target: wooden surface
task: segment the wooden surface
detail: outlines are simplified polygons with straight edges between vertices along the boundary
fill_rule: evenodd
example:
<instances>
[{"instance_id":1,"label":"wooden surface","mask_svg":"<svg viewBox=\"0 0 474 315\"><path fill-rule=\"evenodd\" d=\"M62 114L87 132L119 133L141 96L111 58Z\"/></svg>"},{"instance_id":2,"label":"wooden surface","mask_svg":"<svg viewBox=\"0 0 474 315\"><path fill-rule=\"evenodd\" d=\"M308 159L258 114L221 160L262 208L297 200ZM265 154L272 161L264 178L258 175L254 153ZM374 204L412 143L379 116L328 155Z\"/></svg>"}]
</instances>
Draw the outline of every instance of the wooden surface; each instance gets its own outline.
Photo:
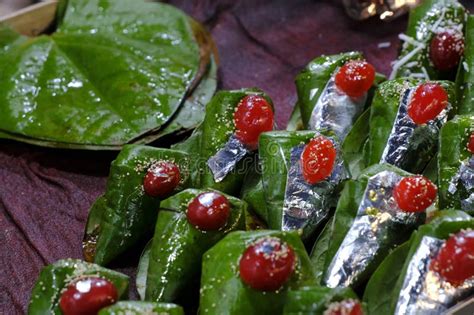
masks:
<instances>
[{"instance_id":1,"label":"wooden surface","mask_svg":"<svg viewBox=\"0 0 474 315\"><path fill-rule=\"evenodd\" d=\"M42 2L25 8L10 14L2 17L0 21L9 25L19 33L29 36L37 36L46 30L54 20L57 5L57 1L49 1L45 2Z\"/></svg>"}]
</instances>

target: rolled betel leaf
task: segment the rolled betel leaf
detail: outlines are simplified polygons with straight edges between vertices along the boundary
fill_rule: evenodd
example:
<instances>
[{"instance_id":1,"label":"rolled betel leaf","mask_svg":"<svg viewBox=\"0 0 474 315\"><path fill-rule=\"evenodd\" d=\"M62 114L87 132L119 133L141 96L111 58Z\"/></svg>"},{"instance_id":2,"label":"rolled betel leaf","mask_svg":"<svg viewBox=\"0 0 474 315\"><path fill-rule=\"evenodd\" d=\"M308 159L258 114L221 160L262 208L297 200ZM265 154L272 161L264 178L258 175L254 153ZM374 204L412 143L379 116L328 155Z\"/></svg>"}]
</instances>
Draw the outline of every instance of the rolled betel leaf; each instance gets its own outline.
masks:
<instances>
[{"instance_id":1,"label":"rolled betel leaf","mask_svg":"<svg viewBox=\"0 0 474 315\"><path fill-rule=\"evenodd\" d=\"M198 291L192 291L199 278L202 255L227 234L232 231L245 229L245 219L246 203L236 198L216 191L208 190L187 189L165 200L161 204L156 225L155 233L150 250L145 295L146 300L165 302L173 302L182 298L188 298Z\"/></svg>"},{"instance_id":2,"label":"rolled betel leaf","mask_svg":"<svg viewBox=\"0 0 474 315\"><path fill-rule=\"evenodd\" d=\"M128 301L121 301L111 306L104 308L99 311L98 315L148 315L146 314L154 315L152 314L161 315L184 315L183 309L178 305L170 303L154 303L150 302Z\"/></svg>"},{"instance_id":3,"label":"rolled betel leaf","mask_svg":"<svg viewBox=\"0 0 474 315\"><path fill-rule=\"evenodd\" d=\"M0 136L44 146L89 149L120 149L122 145L141 141L144 137L150 141L156 138L173 120L186 99L201 82L211 61L213 46L209 33L198 23L176 8L166 4L139 0L113 0L95 1L70 0L61 2L61 13L48 33L35 37L22 36L4 25L0 25L2 37L0 58L1 70L5 75L0 78L2 87L0 110L2 121ZM23 92L18 94L18 85Z\"/></svg>"},{"instance_id":4,"label":"rolled betel leaf","mask_svg":"<svg viewBox=\"0 0 474 315\"><path fill-rule=\"evenodd\" d=\"M462 211L445 210L429 224L422 226L412 236L409 242L396 250L387 257L372 276L365 290L364 300L367 305L368 314L444 314L448 308L474 293L474 260L471 254L474 249L474 219Z\"/></svg>"},{"instance_id":5,"label":"rolled betel leaf","mask_svg":"<svg viewBox=\"0 0 474 315\"><path fill-rule=\"evenodd\" d=\"M310 314L317 315L336 315L341 314L358 315L362 315L362 307L356 294L349 288L334 288L336 289L318 286L306 286L295 290L289 291L287 296L283 314L288 315Z\"/></svg>"},{"instance_id":6,"label":"rolled betel leaf","mask_svg":"<svg viewBox=\"0 0 474 315\"><path fill-rule=\"evenodd\" d=\"M319 57L314 60L297 76L296 81L299 109L303 124L308 130L324 130L343 140L356 120L363 111L365 107L369 90L373 85L375 77L375 70L372 65L363 60L363 56L357 52L350 52L337 55ZM295 115L299 114L295 110Z\"/></svg>"},{"instance_id":7,"label":"rolled betel leaf","mask_svg":"<svg viewBox=\"0 0 474 315\"><path fill-rule=\"evenodd\" d=\"M377 165L368 169L358 179L347 182L340 199L332 222L325 230L313 249L312 260L316 270L323 270L322 283L329 287L349 287L358 288L364 284L386 255L394 248L407 240L412 231L424 222L426 217L425 210L433 204L436 198L436 186L426 178L420 175L414 176L389 165Z\"/></svg>"},{"instance_id":8,"label":"rolled betel leaf","mask_svg":"<svg viewBox=\"0 0 474 315\"><path fill-rule=\"evenodd\" d=\"M461 209L474 214L474 137L473 133L474 129L474 116L466 116L457 116L452 120L446 123L441 130L439 143L438 164L439 192L439 205L441 209L451 208L456 209Z\"/></svg>"},{"instance_id":9,"label":"rolled betel leaf","mask_svg":"<svg viewBox=\"0 0 474 315\"><path fill-rule=\"evenodd\" d=\"M314 131L301 131L295 132L275 131L262 134L260 138L259 151L260 160L262 167L262 178L267 211L267 223L269 228L280 230L302 230L304 239L310 236L329 216L331 207L335 206L337 189L339 185L347 176L337 140L333 137L325 136Z\"/></svg>"},{"instance_id":10,"label":"rolled betel leaf","mask_svg":"<svg viewBox=\"0 0 474 315\"><path fill-rule=\"evenodd\" d=\"M60 260L43 268L32 291L28 311L28 315L58 314L95 314L102 308L112 304L119 300L127 297L128 291L128 277L118 272L101 267L95 264L87 263L80 260L70 259Z\"/></svg>"},{"instance_id":11,"label":"rolled betel leaf","mask_svg":"<svg viewBox=\"0 0 474 315\"><path fill-rule=\"evenodd\" d=\"M160 201L190 185L189 165L190 161L188 154L180 151L136 145L126 145L112 164L105 194L94 203L90 211L83 242L83 251L86 260L100 264L106 264L147 236L152 234L158 211Z\"/></svg>"},{"instance_id":12,"label":"rolled betel leaf","mask_svg":"<svg viewBox=\"0 0 474 315\"><path fill-rule=\"evenodd\" d=\"M474 114L474 90L471 82L474 82L474 15L469 15L467 19L465 34L465 51L462 65L459 69L456 81L459 104L458 114L465 115L470 114Z\"/></svg>"},{"instance_id":13,"label":"rolled betel leaf","mask_svg":"<svg viewBox=\"0 0 474 315\"><path fill-rule=\"evenodd\" d=\"M456 109L456 101L453 83L445 81L435 82L419 82L409 79L398 79L382 83L375 95L371 108L369 127L368 142L363 153L366 166L381 163L388 163L413 173L421 173L437 151L439 130L448 119L448 115L452 116Z\"/></svg>"},{"instance_id":14,"label":"rolled betel leaf","mask_svg":"<svg viewBox=\"0 0 474 315\"><path fill-rule=\"evenodd\" d=\"M202 268L200 302L200 314L281 314L283 309L288 291L300 288L305 285L314 285L314 277L308 256L297 232L286 232L261 230L245 232L240 231L231 233L204 254Z\"/></svg>"},{"instance_id":15,"label":"rolled betel leaf","mask_svg":"<svg viewBox=\"0 0 474 315\"><path fill-rule=\"evenodd\" d=\"M233 195L238 195L249 164L245 162L244 158L249 156L256 150L259 136L262 132L273 130L274 122L273 106L270 98L258 89L245 89L230 91L221 91L216 94L207 105L204 121L195 131L191 137L182 143L175 145L174 148L195 154L193 161L195 177L199 179L199 187L215 189Z\"/></svg>"},{"instance_id":16,"label":"rolled betel leaf","mask_svg":"<svg viewBox=\"0 0 474 315\"><path fill-rule=\"evenodd\" d=\"M421 4L410 12L408 27L406 33L399 36L403 43L402 50L398 59L393 64L393 69L389 79L408 77L429 80L453 79L464 52L464 27L467 15L464 7L456 0L426 0Z\"/></svg>"}]
</instances>

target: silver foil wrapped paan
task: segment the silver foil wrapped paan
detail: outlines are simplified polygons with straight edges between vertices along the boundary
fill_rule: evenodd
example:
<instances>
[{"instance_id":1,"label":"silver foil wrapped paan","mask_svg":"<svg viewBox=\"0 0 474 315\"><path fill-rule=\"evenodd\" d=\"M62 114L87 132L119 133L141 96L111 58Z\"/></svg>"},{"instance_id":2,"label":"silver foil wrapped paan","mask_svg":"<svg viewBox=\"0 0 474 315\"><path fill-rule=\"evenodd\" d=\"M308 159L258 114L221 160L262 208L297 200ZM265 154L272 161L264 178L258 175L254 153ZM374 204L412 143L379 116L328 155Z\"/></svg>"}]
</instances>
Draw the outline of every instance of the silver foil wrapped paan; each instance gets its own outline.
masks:
<instances>
[{"instance_id":1,"label":"silver foil wrapped paan","mask_svg":"<svg viewBox=\"0 0 474 315\"><path fill-rule=\"evenodd\" d=\"M373 16L379 16L381 20L390 20L399 16L407 12L412 7L420 3L421 0L355 0L343 0L348 15L354 19L359 20L363 20L369 18Z\"/></svg>"},{"instance_id":2,"label":"silver foil wrapped paan","mask_svg":"<svg viewBox=\"0 0 474 315\"><path fill-rule=\"evenodd\" d=\"M396 306L395 315L434 315L443 314L452 306L456 303L474 294L474 278L466 280L462 285L455 287L445 280L437 273L430 269L430 263L437 255L445 241L432 237L424 236L418 248L410 260L402 287L400 291L398 301Z\"/></svg>"},{"instance_id":3,"label":"silver foil wrapped paan","mask_svg":"<svg viewBox=\"0 0 474 315\"><path fill-rule=\"evenodd\" d=\"M327 83L324 89L317 100L315 105L312 111L308 126L310 130L326 130L334 132L338 139L342 142L349 132L356 119L357 119L364 109L367 98L367 93L356 99L350 97L338 89L335 83L335 75L339 69L336 70Z\"/></svg>"},{"instance_id":4,"label":"silver foil wrapped paan","mask_svg":"<svg viewBox=\"0 0 474 315\"><path fill-rule=\"evenodd\" d=\"M474 158L472 155L470 158L462 162L457 173L451 180L448 188L448 192L453 195L458 189L458 185L462 185L463 189L470 195L466 198L461 200L461 204L462 210L467 211L474 211Z\"/></svg>"},{"instance_id":5,"label":"silver foil wrapped paan","mask_svg":"<svg viewBox=\"0 0 474 315\"><path fill-rule=\"evenodd\" d=\"M227 142L223 148L218 151L218 152L207 161L207 164L213 175L215 182L219 182L223 180L227 175L230 172L234 169L237 163L241 160L250 152L242 142L235 137L235 135L232 135Z\"/></svg>"},{"instance_id":6,"label":"silver foil wrapped paan","mask_svg":"<svg viewBox=\"0 0 474 315\"><path fill-rule=\"evenodd\" d=\"M324 278L324 284L331 288L352 286L358 280L375 258L386 254L390 248L381 248L381 244L391 245L389 240L396 238L395 233L406 233L400 226L405 226L410 231L416 227L424 217L424 213L409 213L401 210L392 196L393 190L397 183L403 178L399 175L390 171L382 171L369 179L355 218L343 241L329 266Z\"/></svg>"},{"instance_id":7,"label":"silver foil wrapped paan","mask_svg":"<svg viewBox=\"0 0 474 315\"><path fill-rule=\"evenodd\" d=\"M338 152L334 168L329 178L313 185L307 183L302 174L301 156L306 144L299 145L291 149L283 207L282 222L282 231L294 230L303 229L305 235L311 234L320 224L326 220L329 215L330 205L333 192L336 187L340 182L348 177L343 161L340 154L340 149L336 141L330 138Z\"/></svg>"},{"instance_id":8,"label":"silver foil wrapped paan","mask_svg":"<svg viewBox=\"0 0 474 315\"><path fill-rule=\"evenodd\" d=\"M408 114L408 107L416 88L413 89L406 89L402 94L396 118L387 142L381 157L380 163L387 163L399 167L403 169L410 164L409 149L409 145L411 142L416 143L416 139L412 139L413 136L417 136L416 131L418 128L425 127L424 133L428 132L436 139L440 129L447 120L447 116L449 105L434 119L430 121L425 125L419 125L415 124Z\"/></svg>"}]
</instances>

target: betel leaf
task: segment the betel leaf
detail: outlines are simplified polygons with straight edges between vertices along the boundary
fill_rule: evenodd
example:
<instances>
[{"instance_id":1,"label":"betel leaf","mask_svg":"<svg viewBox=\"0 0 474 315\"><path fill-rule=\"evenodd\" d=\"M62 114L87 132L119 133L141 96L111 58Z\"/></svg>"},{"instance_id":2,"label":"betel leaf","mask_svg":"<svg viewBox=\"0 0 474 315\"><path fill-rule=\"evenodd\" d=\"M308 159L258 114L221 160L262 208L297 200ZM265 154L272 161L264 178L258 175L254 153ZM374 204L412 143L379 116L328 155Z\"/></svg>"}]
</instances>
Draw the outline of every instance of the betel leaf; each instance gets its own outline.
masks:
<instances>
[{"instance_id":1,"label":"betel leaf","mask_svg":"<svg viewBox=\"0 0 474 315\"><path fill-rule=\"evenodd\" d=\"M149 263L151 246L153 240L151 239L146 245L140 257L138 267L137 265L136 280L136 286L138 294L141 300L145 300L146 287L146 283Z\"/></svg>"},{"instance_id":2,"label":"betel leaf","mask_svg":"<svg viewBox=\"0 0 474 315\"><path fill-rule=\"evenodd\" d=\"M462 32L465 24L466 16L465 8L456 0L425 0L418 6L410 11L409 19L406 34L409 39L404 41L400 55L398 59L394 64L393 71L390 77L391 79L396 78L409 77L436 80L453 78L453 72L441 72L436 70L429 57L430 42L434 35L441 30L452 29L457 30Z\"/></svg>"},{"instance_id":3,"label":"betel leaf","mask_svg":"<svg viewBox=\"0 0 474 315\"><path fill-rule=\"evenodd\" d=\"M94 203L90 211L85 233L83 244L84 255L87 260L103 265L108 263L134 245L153 231L159 207L160 199L146 195L143 189L143 179L149 167L154 163L160 161L169 161L175 163L180 168L181 180L178 190L188 187L191 182L189 171L190 158L188 154L180 151L137 145L126 145L112 164L105 194Z\"/></svg>"},{"instance_id":4,"label":"betel leaf","mask_svg":"<svg viewBox=\"0 0 474 315\"><path fill-rule=\"evenodd\" d=\"M236 108L242 98L248 95L262 95L272 105L271 99L259 89L241 89L243 90L221 91L217 92L206 107L205 117L202 123L193 133L188 139L183 142L176 144L173 148L193 154L192 165L193 178L199 178L195 183L194 187L211 188L236 196L240 193L242 184L249 165L248 161L253 161L252 155L248 155L248 159L244 158L236 166L222 181L216 182L207 164L208 160L224 147L231 136L235 131L235 126L233 116Z\"/></svg>"},{"instance_id":5,"label":"betel leaf","mask_svg":"<svg viewBox=\"0 0 474 315\"><path fill-rule=\"evenodd\" d=\"M446 239L452 234L464 229L474 228L474 219L462 211L448 210L446 211L440 211L439 215L430 223L422 226L412 234L408 243L402 248L391 253L384 261L375 272L369 282L364 297L364 301L368 304L369 315L382 314L393 314L395 310L401 288L402 287L408 265L413 255L416 251L424 235L442 239ZM387 288L393 288L388 291Z\"/></svg>"},{"instance_id":6,"label":"betel leaf","mask_svg":"<svg viewBox=\"0 0 474 315\"><path fill-rule=\"evenodd\" d=\"M365 192L369 178L383 171L389 171L394 172L402 176L408 176L410 174L388 164L383 164L379 165L375 165L365 170L357 180L351 180L347 181L341 194L337 205L332 224L327 227L326 235L322 235L319 240L315 244L311 256L312 263L316 273L322 273L321 280L325 277L329 267L345 238L358 213L359 206L361 202ZM407 227L402 223L397 222L392 225L382 239L377 240L380 247L373 255L365 268L358 277L354 278L350 286L358 287L368 279L371 273L377 266L384 257L387 252L397 245L403 242L409 237L409 232L414 228L411 225Z\"/></svg>"},{"instance_id":7,"label":"betel leaf","mask_svg":"<svg viewBox=\"0 0 474 315\"><path fill-rule=\"evenodd\" d=\"M28 315L37 315L52 314L61 315L59 304L60 295L67 286L79 278L87 276L91 276L103 278L112 282L117 290L119 299L123 299L127 297L128 291L128 282L129 280L127 276L118 272L104 268L94 264L84 262L80 260L72 259L60 260L53 264L44 267L41 272L32 291L29 305L28 306Z\"/></svg>"},{"instance_id":8,"label":"betel leaf","mask_svg":"<svg viewBox=\"0 0 474 315\"><path fill-rule=\"evenodd\" d=\"M382 156L390 135L397 115L402 93L408 88L415 88L419 82L413 79L400 78L395 80L387 81L381 84L374 97L371 107L369 126L369 136L368 141L364 148L367 151L362 153L366 161L364 165L368 166L379 163ZM417 127L407 143L407 149L403 164L398 167L414 173L420 173L434 156L436 152L438 144L438 134L432 132L427 125L423 125ZM448 92L448 99L451 106L449 113L449 117L453 117L457 107L454 84L448 81L434 81L441 85Z\"/></svg>"},{"instance_id":9,"label":"betel leaf","mask_svg":"<svg viewBox=\"0 0 474 315\"><path fill-rule=\"evenodd\" d=\"M99 311L98 315L144 315L148 314L165 315L184 315L184 311L179 305L168 303L154 303L150 302L128 301L121 301L111 306L104 308Z\"/></svg>"},{"instance_id":10,"label":"betel leaf","mask_svg":"<svg viewBox=\"0 0 474 315\"><path fill-rule=\"evenodd\" d=\"M303 130L304 128L301 115L300 107L297 103L295 105L290 116L286 129L288 131L294 131Z\"/></svg>"},{"instance_id":11,"label":"betel leaf","mask_svg":"<svg viewBox=\"0 0 474 315\"><path fill-rule=\"evenodd\" d=\"M61 147L115 148L159 131L174 115L189 93L197 86L209 65L212 47L210 37L201 26L177 9L165 4L130 0L116 0L92 1L70 0L64 12L64 17L53 34L30 38L18 35L1 25L1 33L6 35L1 42L0 62L2 66L0 101L1 131L9 137L37 144Z\"/></svg>"},{"instance_id":12,"label":"betel leaf","mask_svg":"<svg viewBox=\"0 0 474 315\"><path fill-rule=\"evenodd\" d=\"M241 197L242 200L246 201L249 206L250 210L254 213L262 220L266 223L268 222L268 211L265 198L265 193L263 188L263 184L260 163L256 162L252 168L250 169L245 178L242 186Z\"/></svg>"},{"instance_id":13,"label":"betel leaf","mask_svg":"<svg viewBox=\"0 0 474 315\"><path fill-rule=\"evenodd\" d=\"M198 296L198 284L202 255L227 234L233 230L245 230L245 219L246 203L234 197L225 195L229 201L231 208L230 216L225 227L217 231L202 231L194 227L188 222L186 214L189 203L200 194L210 190L187 189L161 202L160 209L157 220L155 232L150 250L146 286L145 300L168 302L190 299L193 295Z\"/></svg>"},{"instance_id":14,"label":"betel leaf","mask_svg":"<svg viewBox=\"0 0 474 315\"><path fill-rule=\"evenodd\" d=\"M364 149L368 139L369 131L369 126L368 122L370 117L370 109L366 109L356 121L348 134L344 140L342 147L342 152L344 159L347 164L350 173L352 178L356 178L361 174L362 170L366 168L366 162L364 156Z\"/></svg>"},{"instance_id":15,"label":"betel leaf","mask_svg":"<svg viewBox=\"0 0 474 315\"><path fill-rule=\"evenodd\" d=\"M322 278L324 273L325 264L327 252L330 242L330 238L332 233L332 228L334 225L334 215L326 224L321 232L317 238L310 253L310 257L315 275L315 279L318 284L321 283ZM341 199L344 192L344 189L341 193ZM346 186L349 184L348 182L344 185Z\"/></svg>"},{"instance_id":16,"label":"betel leaf","mask_svg":"<svg viewBox=\"0 0 474 315\"><path fill-rule=\"evenodd\" d=\"M305 285L314 285L314 277L308 256L297 232L285 232L262 230L262 231L240 232L232 232L204 254L202 268L200 303L200 314L236 315L241 314L251 315L255 314L281 314L285 303L285 299L288 291L300 288ZM292 247L297 257L297 263L294 273L287 283L280 290L266 292L254 290L242 282L239 275L239 262L242 254L248 246L260 239L267 237L277 237Z\"/></svg>"},{"instance_id":17,"label":"betel leaf","mask_svg":"<svg viewBox=\"0 0 474 315\"><path fill-rule=\"evenodd\" d=\"M469 15L467 19L465 37L464 59L462 65L459 69L458 75L456 82L458 89L459 107L458 114L464 115L465 114L474 114L474 88L472 84L474 81L474 15Z\"/></svg>"},{"instance_id":18,"label":"betel leaf","mask_svg":"<svg viewBox=\"0 0 474 315\"><path fill-rule=\"evenodd\" d=\"M328 307L331 303L338 302L347 299L358 299L357 295L349 288L337 288L333 289L325 287L313 286L306 286L293 291L289 291L284 308L283 315L299 315L304 314L321 315L325 314Z\"/></svg>"},{"instance_id":19,"label":"betel leaf","mask_svg":"<svg viewBox=\"0 0 474 315\"><path fill-rule=\"evenodd\" d=\"M309 63L305 68L296 78L296 83L298 98L298 104L303 124L307 128L313 109L332 75L335 70L349 60L363 59L362 53L356 52L349 52L336 55L318 57Z\"/></svg>"},{"instance_id":20,"label":"betel leaf","mask_svg":"<svg viewBox=\"0 0 474 315\"><path fill-rule=\"evenodd\" d=\"M438 164L438 176L439 180L438 187L438 192L440 209L452 208L455 209L461 209L461 200L468 198L469 195L463 187L458 186L453 194L449 192L449 187L451 182L458 172L462 162L470 158L472 154L467 149L467 144L471 134L474 129L474 116L462 115L464 116L457 116L452 120L447 122L441 129L439 143Z\"/></svg>"}]
</instances>

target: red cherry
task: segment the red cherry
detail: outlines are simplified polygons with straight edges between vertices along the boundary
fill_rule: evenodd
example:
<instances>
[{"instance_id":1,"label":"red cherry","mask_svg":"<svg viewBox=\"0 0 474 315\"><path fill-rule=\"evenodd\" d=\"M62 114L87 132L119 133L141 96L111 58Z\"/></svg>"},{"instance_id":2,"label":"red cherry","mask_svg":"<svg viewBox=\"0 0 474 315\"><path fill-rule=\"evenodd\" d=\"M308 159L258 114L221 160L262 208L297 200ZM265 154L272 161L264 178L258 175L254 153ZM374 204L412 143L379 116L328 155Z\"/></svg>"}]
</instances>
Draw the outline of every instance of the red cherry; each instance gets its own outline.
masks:
<instances>
[{"instance_id":1,"label":"red cherry","mask_svg":"<svg viewBox=\"0 0 474 315\"><path fill-rule=\"evenodd\" d=\"M464 40L462 32L451 30L450 31L442 32L435 35L431 41L429 55L432 62L436 69L443 71L447 71L452 69L458 65L462 56L464 52Z\"/></svg>"},{"instance_id":2,"label":"red cherry","mask_svg":"<svg viewBox=\"0 0 474 315\"><path fill-rule=\"evenodd\" d=\"M306 181L311 184L315 184L325 179L331 175L335 162L337 153L332 141L323 136L318 136L310 141L305 147L300 160L303 176Z\"/></svg>"},{"instance_id":3,"label":"red cherry","mask_svg":"<svg viewBox=\"0 0 474 315\"><path fill-rule=\"evenodd\" d=\"M361 304L356 300L352 299L347 299L339 302L331 303L327 309L324 313L324 315L363 315L363 312Z\"/></svg>"},{"instance_id":4,"label":"red cherry","mask_svg":"<svg viewBox=\"0 0 474 315\"><path fill-rule=\"evenodd\" d=\"M474 134L473 132L470 136L467 146L468 151L473 154L474 154Z\"/></svg>"},{"instance_id":5,"label":"red cherry","mask_svg":"<svg viewBox=\"0 0 474 315\"><path fill-rule=\"evenodd\" d=\"M188 207L187 214L187 218L189 223L199 229L205 231L213 231L221 229L225 226L230 215L230 203L226 197L216 192L206 192L200 194L192 200Z\"/></svg>"},{"instance_id":6,"label":"red cherry","mask_svg":"<svg viewBox=\"0 0 474 315\"><path fill-rule=\"evenodd\" d=\"M167 196L173 192L179 184L180 180L181 180L180 171L177 165L171 162L161 161L152 165L145 176L143 184L144 188L146 194L153 197L158 197L162 198Z\"/></svg>"},{"instance_id":7,"label":"red cherry","mask_svg":"<svg viewBox=\"0 0 474 315\"><path fill-rule=\"evenodd\" d=\"M113 304L118 300L118 293L116 288L110 281L96 277L90 277L78 280L68 286L62 294L60 298L59 305L61 310L64 315L96 315L100 309Z\"/></svg>"},{"instance_id":8,"label":"red cherry","mask_svg":"<svg viewBox=\"0 0 474 315\"><path fill-rule=\"evenodd\" d=\"M275 291L282 287L289 279L294 271L296 258L293 249L286 243L275 237L264 237L248 247L244 252L240 260L239 267L240 276L243 282L255 290L266 291Z\"/></svg>"},{"instance_id":9,"label":"red cherry","mask_svg":"<svg viewBox=\"0 0 474 315\"><path fill-rule=\"evenodd\" d=\"M421 175L415 175L417 176L406 177L399 181L393 191L394 198L401 210L408 212L421 212L427 209L434 201L437 195L437 187L427 178Z\"/></svg>"},{"instance_id":10,"label":"red cherry","mask_svg":"<svg viewBox=\"0 0 474 315\"><path fill-rule=\"evenodd\" d=\"M274 114L271 106L264 97L257 95L247 95L240 101L234 114L234 121L236 129L236 137L247 146L254 150L257 146L259 137L261 133L273 130L274 120Z\"/></svg>"},{"instance_id":11,"label":"red cherry","mask_svg":"<svg viewBox=\"0 0 474 315\"><path fill-rule=\"evenodd\" d=\"M474 277L474 231L472 230L458 232L445 241L438 254L431 262L430 269L440 274L447 281L456 286L462 285L464 281L473 277Z\"/></svg>"},{"instance_id":12,"label":"red cherry","mask_svg":"<svg viewBox=\"0 0 474 315\"><path fill-rule=\"evenodd\" d=\"M436 118L446 107L448 103L448 95L444 88L440 85L435 83L424 83L417 87L414 93L408 108L408 116L417 124L424 124Z\"/></svg>"},{"instance_id":13,"label":"red cherry","mask_svg":"<svg viewBox=\"0 0 474 315\"><path fill-rule=\"evenodd\" d=\"M335 77L335 83L338 88L351 97L356 98L360 97L370 89L374 81L375 77L375 70L373 66L369 63L365 61L357 61L353 60L348 62L347 62L340 68Z\"/></svg>"}]
</instances>

